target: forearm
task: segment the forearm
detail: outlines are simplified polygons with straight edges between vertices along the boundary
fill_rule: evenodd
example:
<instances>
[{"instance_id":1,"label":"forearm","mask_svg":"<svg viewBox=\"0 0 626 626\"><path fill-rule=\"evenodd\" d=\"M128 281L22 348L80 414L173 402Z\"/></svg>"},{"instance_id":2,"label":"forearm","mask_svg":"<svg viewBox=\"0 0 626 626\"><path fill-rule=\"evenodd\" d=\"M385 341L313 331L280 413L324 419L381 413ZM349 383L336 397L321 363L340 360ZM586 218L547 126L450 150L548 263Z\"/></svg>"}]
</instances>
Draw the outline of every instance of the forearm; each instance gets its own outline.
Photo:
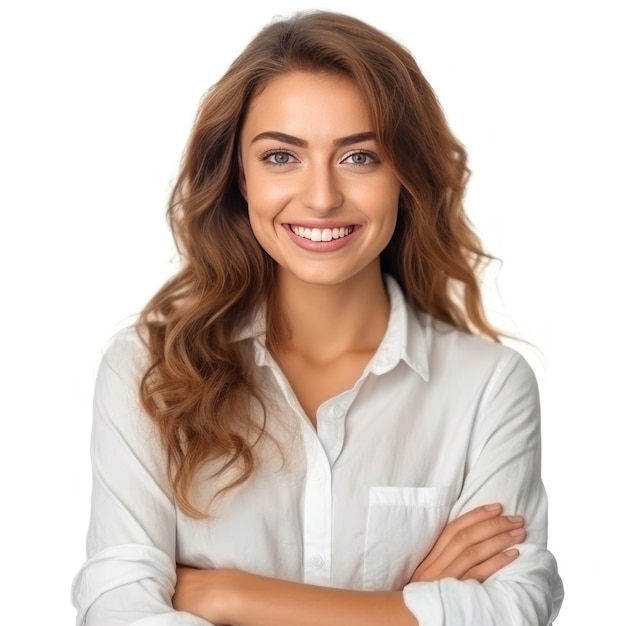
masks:
<instances>
[{"instance_id":1,"label":"forearm","mask_svg":"<svg viewBox=\"0 0 626 626\"><path fill-rule=\"evenodd\" d=\"M401 592L375 592L344 590L279 580L231 570L195 572L197 589L203 586L205 593L196 593L197 601L190 600L190 595L183 599L175 598L175 607L189 611L215 622L235 626L329 626L385 626L390 623L396 626L419 626L416 619L406 606Z\"/></svg>"},{"instance_id":2,"label":"forearm","mask_svg":"<svg viewBox=\"0 0 626 626\"><path fill-rule=\"evenodd\" d=\"M443 626L500 626L504 625L527 626L546 626L555 620L563 598L562 585L557 573L554 557L544 548L534 545L522 544L520 548L521 556L489 580L482 584L472 580L461 581L451 578L435 581L431 584L408 585L404 590L404 599L407 606L419 615L424 624Z\"/></svg>"}]
</instances>

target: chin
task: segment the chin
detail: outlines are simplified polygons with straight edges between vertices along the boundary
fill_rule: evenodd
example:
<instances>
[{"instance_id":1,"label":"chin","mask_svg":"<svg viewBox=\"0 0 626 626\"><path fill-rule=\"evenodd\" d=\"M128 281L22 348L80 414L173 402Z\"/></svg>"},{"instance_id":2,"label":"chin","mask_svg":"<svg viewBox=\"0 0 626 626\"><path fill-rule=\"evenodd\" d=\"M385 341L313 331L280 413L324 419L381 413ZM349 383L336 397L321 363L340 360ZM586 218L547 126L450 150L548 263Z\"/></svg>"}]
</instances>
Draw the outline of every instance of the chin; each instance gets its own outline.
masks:
<instances>
[{"instance_id":1,"label":"chin","mask_svg":"<svg viewBox=\"0 0 626 626\"><path fill-rule=\"evenodd\" d=\"M307 271L295 272L286 268L283 273L286 280L292 283L296 282L304 284L320 286L327 286L331 287L349 283L360 278L365 277L365 273L371 275L369 271L365 272L366 270L341 272L330 269L327 271Z\"/></svg>"}]
</instances>

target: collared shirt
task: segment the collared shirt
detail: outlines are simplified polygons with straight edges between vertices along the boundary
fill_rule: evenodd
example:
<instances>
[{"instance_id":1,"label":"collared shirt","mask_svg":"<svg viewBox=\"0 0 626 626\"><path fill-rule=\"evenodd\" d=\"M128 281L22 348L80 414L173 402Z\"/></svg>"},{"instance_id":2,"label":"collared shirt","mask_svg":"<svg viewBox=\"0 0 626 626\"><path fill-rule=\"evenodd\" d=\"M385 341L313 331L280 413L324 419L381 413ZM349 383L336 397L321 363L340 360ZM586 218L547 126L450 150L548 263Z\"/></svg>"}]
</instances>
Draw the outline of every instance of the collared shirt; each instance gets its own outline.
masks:
<instances>
[{"instance_id":1,"label":"collared shirt","mask_svg":"<svg viewBox=\"0 0 626 626\"><path fill-rule=\"evenodd\" d=\"M162 626L205 625L209 622L171 608L176 562L200 568L234 568L268 576L328 586L370 590L403 590L405 603L423 626L547 625L555 618L562 600L562 587L554 558L547 549L547 501L540 474L540 423L537 384L531 369L518 353L502 345L457 330L411 310L396 282L386 277L391 309L388 327L380 346L353 387L324 402L317 411L317 431L305 414L281 370L265 347L264 315L258 315L241 336L253 355L257 380L270 399L266 405L267 434L255 448L259 467L248 481L212 501L207 519L191 519L178 510L165 475L165 458L154 426L138 402L138 379L145 365L144 348L133 330L118 334L104 354L96 382L92 439L93 491L86 561L74 580L72 595L78 611L77 624ZM507 512L525 516L527 535L517 559L482 584L452 579L406 584L447 523L473 507L500 501ZM194 484L194 503L207 503L234 474L210 478L216 467L208 463Z\"/></svg>"}]
</instances>

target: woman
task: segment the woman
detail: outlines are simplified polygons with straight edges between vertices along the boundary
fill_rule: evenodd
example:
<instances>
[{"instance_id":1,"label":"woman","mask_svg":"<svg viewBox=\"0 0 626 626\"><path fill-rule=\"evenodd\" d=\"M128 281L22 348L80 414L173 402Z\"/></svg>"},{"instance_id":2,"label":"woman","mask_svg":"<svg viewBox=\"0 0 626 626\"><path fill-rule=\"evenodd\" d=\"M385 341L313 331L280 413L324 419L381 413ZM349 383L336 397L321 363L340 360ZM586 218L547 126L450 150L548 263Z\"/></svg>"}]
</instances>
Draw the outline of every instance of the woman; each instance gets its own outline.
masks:
<instances>
[{"instance_id":1,"label":"woman","mask_svg":"<svg viewBox=\"0 0 626 626\"><path fill-rule=\"evenodd\" d=\"M88 557L72 588L80 624L227 624L249 626L421 624L549 624L556 615L563 595L554 559L546 549L547 504L540 477L539 412L535 379L522 357L501 345L483 313L476 273L486 257L463 212L461 200L467 180L465 151L451 134L433 93L408 52L373 28L345 16L317 11L270 24L257 36L203 100L168 212L183 261L182 270L153 297L134 329L117 335L104 356L96 385L92 456L94 475Z\"/></svg>"}]
</instances>

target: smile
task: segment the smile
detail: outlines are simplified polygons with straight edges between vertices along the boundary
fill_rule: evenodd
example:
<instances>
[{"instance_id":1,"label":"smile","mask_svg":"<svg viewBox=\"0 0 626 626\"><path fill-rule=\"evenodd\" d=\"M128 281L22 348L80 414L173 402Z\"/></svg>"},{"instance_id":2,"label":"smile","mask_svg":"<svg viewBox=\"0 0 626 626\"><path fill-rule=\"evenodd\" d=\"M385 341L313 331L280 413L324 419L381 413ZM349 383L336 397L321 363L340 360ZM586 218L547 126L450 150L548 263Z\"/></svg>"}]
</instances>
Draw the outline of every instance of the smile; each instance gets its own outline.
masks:
<instances>
[{"instance_id":1,"label":"smile","mask_svg":"<svg viewBox=\"0 0 626 626\"><path fill-rule=\"evenodd\" d=\"M339 227L331 228L325 228L321 229L317 228L311 228L294 225L290 225L290 229L296 236L315 242L327 242L345 237L353 232L354 226Z\"/></svg>"}]
</instances>

